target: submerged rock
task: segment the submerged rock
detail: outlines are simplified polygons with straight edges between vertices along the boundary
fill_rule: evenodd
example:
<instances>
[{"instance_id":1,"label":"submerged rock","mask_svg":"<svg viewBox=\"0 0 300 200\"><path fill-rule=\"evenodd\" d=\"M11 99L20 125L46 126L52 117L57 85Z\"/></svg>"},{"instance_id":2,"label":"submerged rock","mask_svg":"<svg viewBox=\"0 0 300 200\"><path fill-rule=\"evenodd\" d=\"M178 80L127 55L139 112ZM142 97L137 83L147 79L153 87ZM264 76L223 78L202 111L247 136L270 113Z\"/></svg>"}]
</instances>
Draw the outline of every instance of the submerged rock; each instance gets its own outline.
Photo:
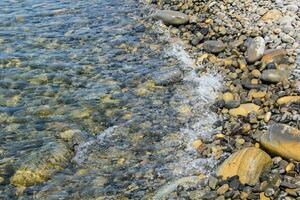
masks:
<instances>
[{"instance_id":1,"label":"submerged rock","mask_svg":"<svg viewBox=\"0 0 300 200\"><path fill-rule=\"evenodd\" d=\"M189 16L183 13L177 11L165 10L160 10L151 16L152 18L157 20L161 20L167 25L181 25L185 24L189 22Z\"/></svg>"},{"instance_id":2,"label":"submerged rock","mask_svg":"<svg viewBox=\"0 0 300 200\"><path fill-rule=\"evenodd\" d=\"M154 81L156 85L168 85L180 82L183 78L183 72L178 68L164 68L166 69L162 69L159 71L154 73L153 76L153 81Z\"/></svg>"},{"instance_id":3,"label":"submerged rock","mask_svg":"<svg viewBox=\"0 0 300 200\"><path fill-rule=\"evenodd\" d=\"M217 175L222 176L224 180L225 179L236 176L239 176L239 181L243 184L255 185L258 181L261 174L264 169L269 166L272 162L271 158L268 154L258 148L250 147L241 150L231 155L228 159L223 162L221 166L217 169Z\"/></svg>"},{"instance_id":4,"label":"submerged rock","mask_svg":"<svg viewBox=\"0 0 300 200\"><path fill-rule=\"evenodd\" d=\"M225 50L226 46L227 45L222 42L223 41L212 40L208 40L210 41L205 41L203 45L204 50L211 53L219 53Z\"/></svg>"},{"instance_id":5,"label":"submerged rock","mask_svg":"<svg viewBox=\"0 0 300 200\"><path fill-rule=\"evenodd\" d=\"M283 124L272 124L269 128L267 132L263 133L263 134L259 139L260 142L262 146L270 152L288 159L293 159L297 161L300 161L300 130L297 129Z\"/></svg>"},{"instance_id":6,"label":"submerged rock","mask_svg":"<svg viewBox=\"0 0 300 200\"><path fill-rule=\"evenodd\" d=\"M26 187L42 183L49 179L53 173L63 169L63 168L68 162L72 155L72 153L67 147L64 143L57 142L53 141L47 141L48 143L39 151L35 151L28 155L25 159L20 165L20 166L10 180L11 184L20 187Z\"/></svg>"},{"instance_id":7,"label":"submerged rock","mask_svg":"<svg viewBox=\"0 0 300 200\"><path fill-rule=\"evenodd\" d=\"M249 113L253 112L258 113L260 108L261 107L257 105L252 103L247 103L245 104L241 104L239 107L235 108L229 110L229 114L236 117L238 116L242 116L246 117Z\"/></svg>"},{"instance_id":8,"label":"submerged rock","mask_svg":"<svg viewBox=\"0 0 300 200\"><path fill-rule=\"evenodd\" d=\"M285 70L269 69L268 70L264 70L261 76L261 80L268 82L275 83L284 82L282 81L288 80L289 75L289 71Z\"/></svg>"},{"instance_id":9,"label":"submerged rock","mask_svg":"<svg viewBox=\"0 0 300 200\"><path fill-rule=\"evenodd\" d=\"M263 38L261 37L255 37L250 43L247 50L246 55L247 60L249 63L253 63L261 59L264 53L265 49L265 42Z\"/></svg>"}]
</instances>

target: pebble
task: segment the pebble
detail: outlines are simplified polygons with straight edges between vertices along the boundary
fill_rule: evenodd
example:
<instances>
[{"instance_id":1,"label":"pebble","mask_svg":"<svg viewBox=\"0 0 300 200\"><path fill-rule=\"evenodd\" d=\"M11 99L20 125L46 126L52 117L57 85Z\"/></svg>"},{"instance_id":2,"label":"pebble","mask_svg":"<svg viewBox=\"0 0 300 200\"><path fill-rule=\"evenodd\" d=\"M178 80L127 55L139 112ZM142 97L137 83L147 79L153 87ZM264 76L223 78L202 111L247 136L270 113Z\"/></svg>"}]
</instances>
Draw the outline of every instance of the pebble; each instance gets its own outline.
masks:
<instances>
[{"instance_id":1,"label":"pebble","mask_svg":"<svg viewBox=\"0 0 300 200\"><path fill-rule=\"evenodd\" d=\"M261 80L272 83L277 83L288 80L289 75L289 71L283 70L271 69L267 69L269 70L264 70L261 76Z\"/></svg>"},{"instance_id":2,"label":"pebble","mask_svg":"<svg viewBox=\"0 0 300 200\"><path fill-rule=\"evenodd\" d=\"M189 16L183 13L177 11L167 10L159 10L153 15L149 17L153 17L152 18L157 20L161 20L167 25L173 25L178 26L176 25L181 25L185 24L189 22Z\"/></svg>"},{"instance_id":3,"label":"pebble","mask_svg":"<svg viewBox=\"0 0 300 200\"><path fill-rule=\"evenodd\" d=\"M235 117L242 116L246 117L250 112L253 112L258 113L260 108L261 107L253 103L247 103L245 104L241 104L238 108L234 108L229 110L229 114Z\"/></svg>"},{"instance_id":4,"label":"pebble","mask_svg":"<svg viewBox=\"0 0 300 200\"><path fill-rule=\"evenodd\" d=\"M226 45L221 41L213 40L208 40L210 41L205 41L203 45L204 50L211 53L219 53L225 50L226 49Z\"/></svg>"},{"instance_id":5,"label":"pebble","mask_svg":"<svg viewBox=\"0 0 300 200\"><path fill-rule=\"evenodd\" d=\"M250 43L247 49L246 56L247 60L249 63L253 63L261 59L264 53L265 49L265 42L263 38L261 37L255 37Z\"/></svg>"},{"instance_id":6,"label":"pebble","mask_svg":"<svg viewBox=\"0 0 300 200\"><path fill-rule=\"evenodd\" d=\"M212 176L210 176L208 182L209 186L211 189L215 189L218 183L218 179Z\"/></svg>"},{"instance_id":7,"label":"pebble","mask_svg":"<svg viewBox=\"0 0 300 200\"><path fill-rule=\"evenodd\" d=\"M226 193L229 189L229 185L227 184L226 184L222 185L222 186L218 188L217 193L218 195L222 195Z\"/></svg>"}]
</instances>

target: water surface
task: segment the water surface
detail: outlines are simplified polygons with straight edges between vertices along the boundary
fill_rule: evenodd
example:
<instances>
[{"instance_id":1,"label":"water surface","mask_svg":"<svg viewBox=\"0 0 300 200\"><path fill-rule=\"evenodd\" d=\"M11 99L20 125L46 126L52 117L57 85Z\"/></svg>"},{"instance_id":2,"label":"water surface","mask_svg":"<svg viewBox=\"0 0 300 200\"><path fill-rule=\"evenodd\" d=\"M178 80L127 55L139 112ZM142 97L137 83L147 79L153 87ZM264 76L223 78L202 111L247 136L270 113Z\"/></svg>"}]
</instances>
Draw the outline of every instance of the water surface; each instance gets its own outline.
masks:
<instances>
[{"instance_id":1,"label":"water surface","mask_svg":"<svg viewBox=\"0 0 300 200\"><path fill-rule=\"evenodd\" d=\"M214 165L214 161L203 158L192 149L190 143L199 136L209 138L212 124L218 118L207 108L212 102L220 85L218 76L209 74L200 76L191 67L193 61L185 51L181 42L169 41L168 34L159 32L156 27L146 28L141 21L150 10L144 5L135 0L76 0L45 0L41 1L29 0L1 0L0 6L0 153L1 199L17 199L16 193L22 199L112 199L121 198L138 199L145 198L166 183L180 177L209 172ZM47 176L42 183L27 183L26 188L14 185L11 181L19 169L47 172ZM168 75L170 71L182 72L182 76L169 82Z\"/></svg>"}]
</instances>

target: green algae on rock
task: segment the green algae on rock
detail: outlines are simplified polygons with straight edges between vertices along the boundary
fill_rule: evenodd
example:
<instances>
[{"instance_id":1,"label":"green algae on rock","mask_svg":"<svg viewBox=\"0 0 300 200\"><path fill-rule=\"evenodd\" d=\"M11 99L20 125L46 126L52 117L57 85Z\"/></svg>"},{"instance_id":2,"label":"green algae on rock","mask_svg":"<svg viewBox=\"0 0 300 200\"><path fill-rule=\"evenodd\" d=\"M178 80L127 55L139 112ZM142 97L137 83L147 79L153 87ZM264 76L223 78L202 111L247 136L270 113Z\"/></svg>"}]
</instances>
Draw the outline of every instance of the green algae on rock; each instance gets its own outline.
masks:
<instances>
[{"instance_id":1,"label":"green algae on rock","mask_svg":"<svg viewBox=\"0 0 300 200\"><path fill-rule=\"evenodd\" d=\"M241 150L231 155L228 159L223 162L221 166L217 169L217 175L222 176L224 180L225 179L238 175L241 183L246 184L253 185L257 183L261 174L265 168L266 168L272 163L271 158L269 155L260 149L254 147L250 147Z\"/></svg>"},{"instance_id":2,"label":"green algae on rock","mask_svg":"<svg viewBox=\"0 0 300 200\"><path fill-rule=\"evenodd\" d=\"M269 129L259 137L259 141L262 146L270 152L288 159L292 159L298 161L300 161L300 130L297 129L283 124L276 124L278 123L270 125Z\"/></svg>"},{"instance_id":3,"label":"green algae on rock","mask_svg":"<svg viewBox=\"0 0 300 200\"><path fill-rule=\"evenodd\" d=\"M68 162L72 155L72 153L67 147L64 143L53 141L47 141L47 144L40 151L32 152L20 165L13 176L12 176L10 180L11 184L16 186L21 187L21 186L26 187L42 183L50 178L53 173L63 169L63 168Z\"/></svg>"}]
</instances>

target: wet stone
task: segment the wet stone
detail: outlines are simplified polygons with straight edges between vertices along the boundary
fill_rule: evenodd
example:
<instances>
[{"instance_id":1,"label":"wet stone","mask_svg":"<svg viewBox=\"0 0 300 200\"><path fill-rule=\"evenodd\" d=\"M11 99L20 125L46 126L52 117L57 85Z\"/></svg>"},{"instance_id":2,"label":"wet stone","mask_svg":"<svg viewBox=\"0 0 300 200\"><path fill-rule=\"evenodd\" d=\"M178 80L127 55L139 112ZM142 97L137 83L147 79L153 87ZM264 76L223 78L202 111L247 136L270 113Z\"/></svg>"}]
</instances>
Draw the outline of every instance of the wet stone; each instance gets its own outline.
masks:
<instances>
[{"instance_id":1,"label":"wet stone","mask_svg":"<svg viewBox=\"0 0 300 200\"><path fill-rule=\"evenodd\" d=\"M165 24L170 25L180 25L185 24L189 22L189 16L183 13L177 11L167 10L162 10L158 11L153 15L151 17L157 20L162 20Z\"/></svg>"},{"instance_id":2,"label":"wet stone","mask_svg":"<svg viewBox=\"0 0 300 200\"><path fill-rule=\"evenodd\" d=\"M208 40L210 41L205 41L203 45L204 50L211 53L219 53L223 51L224 51L227 46L222 41L212 40Z\"/></svg>"}]
</instances>

